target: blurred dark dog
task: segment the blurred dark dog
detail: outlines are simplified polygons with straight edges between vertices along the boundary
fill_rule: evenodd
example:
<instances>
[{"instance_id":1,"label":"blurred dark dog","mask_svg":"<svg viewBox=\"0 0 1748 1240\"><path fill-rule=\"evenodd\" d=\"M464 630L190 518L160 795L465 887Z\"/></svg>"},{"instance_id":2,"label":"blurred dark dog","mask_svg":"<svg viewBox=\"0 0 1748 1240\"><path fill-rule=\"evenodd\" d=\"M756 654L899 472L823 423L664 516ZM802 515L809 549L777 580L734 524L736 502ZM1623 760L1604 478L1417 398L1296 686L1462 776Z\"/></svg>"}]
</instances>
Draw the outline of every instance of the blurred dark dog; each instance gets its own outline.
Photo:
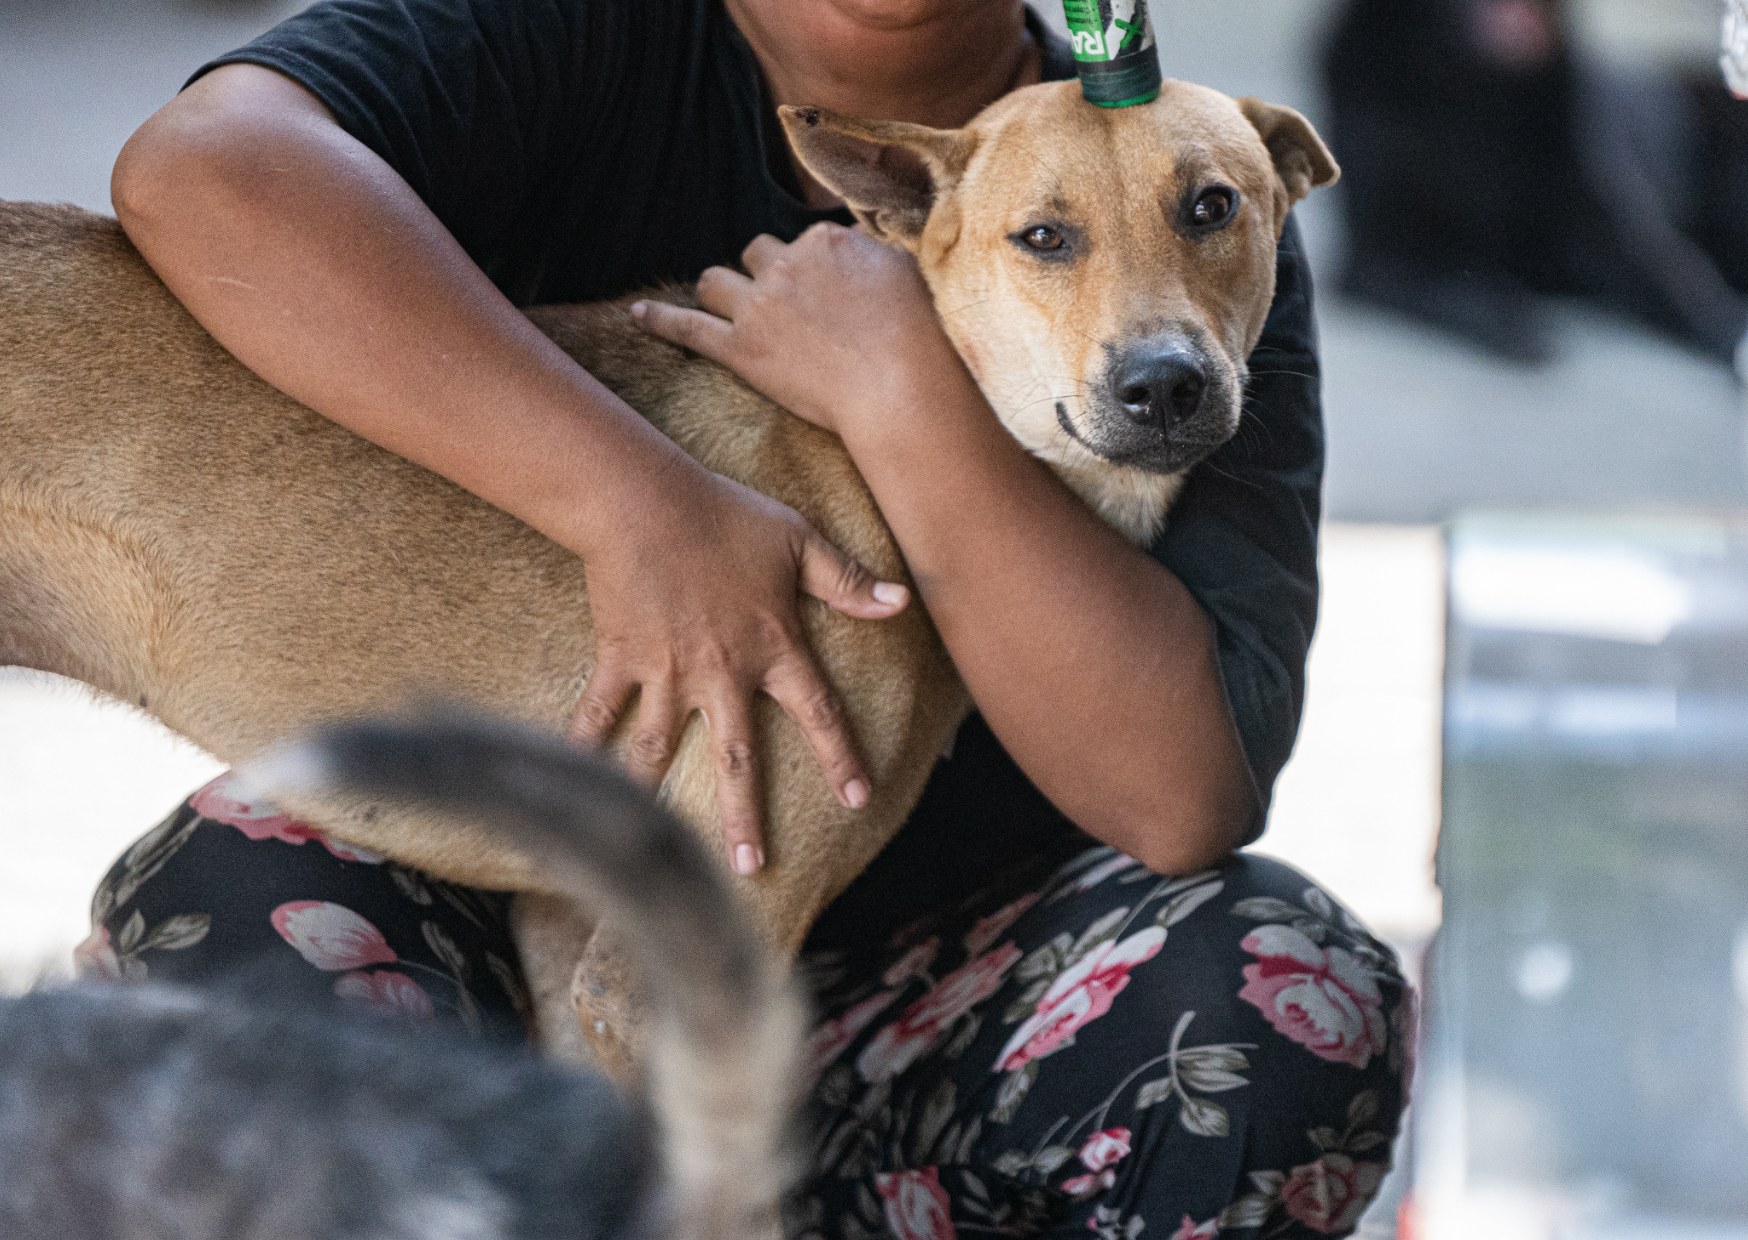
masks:
<instances>
[{"instance_id":1,"label":"blurred dark dog","mask_svg":"<svg viewBox=\"0 0 1748 1240\"><path fill-rule=\"evenodd\" d=\"M366 1240L560 1236L591 1240L626 1234L634 1224L650 1158L646 1128L606 1082L387 1018L320 1018L167 986L80 987L32 994L0 1007L0 1229L11 1240L236 1240Z\"/></svg>"},{"instance_id":2,"label":"blurred dark dog","mask_svg":"<svg viewBox=\"0 0 1748 1240\"><path fill-rule=\"evenodd\" d=\"M739 912L692 833L602 763L549 741L474 722L334 729L255 768L260 781L398 801L474 823L548 867L581 900L626 926L625 949L646 977L652 1019L646 1099L628 1102L603 1081L537 1061L532 1055L378 1017L291 1011L244 990L228 994L156 985L46 990L0 1004L0 1235L10 1240L485 1240L646 1235L702 1240L776 1237L802 1008Z\"/></svg>"}]
</instances>

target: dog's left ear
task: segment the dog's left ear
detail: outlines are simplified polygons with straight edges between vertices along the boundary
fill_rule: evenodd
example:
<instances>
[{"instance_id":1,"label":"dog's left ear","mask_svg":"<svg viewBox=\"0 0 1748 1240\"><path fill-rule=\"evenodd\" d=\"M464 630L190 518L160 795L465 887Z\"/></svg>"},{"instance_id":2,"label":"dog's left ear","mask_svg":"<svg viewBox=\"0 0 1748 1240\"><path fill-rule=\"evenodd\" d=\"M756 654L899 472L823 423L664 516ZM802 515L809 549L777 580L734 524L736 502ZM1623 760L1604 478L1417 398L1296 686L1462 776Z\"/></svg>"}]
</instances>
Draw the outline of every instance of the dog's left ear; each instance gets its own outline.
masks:
<instances>
[{"instance_id":1,"label":"dog's left ear","mask_svg":"<svg viewBox=\"0 0 1748 1240\"><path fill-rule=\"evenodd\" d=\"M1270 104L1255 98L1244 98L1237 101L1240 108L1259 134L1268 150L1287 194L1289 206L1307 197L1311 190L1333 184L1340 177L1340 170L1328 148L1305 117L1291 108Z\"/></svg>"},{"instance_id":2,"label":"dog's left ear","mask_svg":"<svg viewBox=\"0 0 1748 1240\"><path fill-rule=\"evenodd\" d=\"M963 130L941 130L905 122L860 120L815 107L781 106L778 111L789 139L801 162L816 179L842 198L857 218L874 236L917 251L924 227L939 196L957 183L976 145L976 137Z\"/></svg>"}]
</instances>

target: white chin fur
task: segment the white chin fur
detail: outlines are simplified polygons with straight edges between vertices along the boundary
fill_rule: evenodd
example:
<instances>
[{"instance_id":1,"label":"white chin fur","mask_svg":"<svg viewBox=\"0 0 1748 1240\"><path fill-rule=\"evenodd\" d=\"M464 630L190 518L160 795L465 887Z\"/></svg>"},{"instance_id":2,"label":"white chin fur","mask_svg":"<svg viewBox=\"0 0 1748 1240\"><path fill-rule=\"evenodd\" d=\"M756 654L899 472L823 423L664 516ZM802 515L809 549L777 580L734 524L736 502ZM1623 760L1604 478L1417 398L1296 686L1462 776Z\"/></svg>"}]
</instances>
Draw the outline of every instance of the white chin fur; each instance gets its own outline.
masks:
<instances>
[{"instance_id":1,"label":"white chin fur","mask_svg":"<svg viewBox=\"0 0 1748 1240\"><path fill-rule=\"evenodd\" d=\"M1136 545L1149 546L1163 528L1167 509L1182 487L1184 473L1161 474L1109 462L1072 440L1052 444L1047 450L1029 449L1051 467L1098 515Z\"/></svg>"},{"instance_id":2,"label":"white chin fur","mask_svg":"<svg viewBox=\"0 0 1748 1240\"><path fill-rule=\"evenodd\" d=\"M1057 394L1042 380L984 386L984 394L1009 432L1030 453L1051 467L1100 517L1137 545L1148 547L1164 527L1166 511L1182 486L1183 474L1162 474L1109 462L1063 431L1054 409L1065 401L1078 406L1080 398L1071 392ZM1027 366L1034 374L1066 369L1050 365L1049 357L1028 356Z\"/></svg>"}]
</instances>

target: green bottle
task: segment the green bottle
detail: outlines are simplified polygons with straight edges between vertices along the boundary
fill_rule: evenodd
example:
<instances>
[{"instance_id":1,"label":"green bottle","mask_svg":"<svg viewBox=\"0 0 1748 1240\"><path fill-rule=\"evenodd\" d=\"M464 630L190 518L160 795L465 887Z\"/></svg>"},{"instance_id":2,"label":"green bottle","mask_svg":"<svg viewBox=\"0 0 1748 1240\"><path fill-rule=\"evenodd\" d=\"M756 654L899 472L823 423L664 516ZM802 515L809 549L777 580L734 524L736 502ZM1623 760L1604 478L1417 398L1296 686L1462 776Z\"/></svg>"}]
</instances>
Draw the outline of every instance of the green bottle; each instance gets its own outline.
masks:
<instances>
[{"instance_id":1,"label":"green bottle","mask_svg":"<svg viewBox=\"0 0 1748 1240\"><path fill-rule=\"evenodd\" d=\"M1145 0L1062 0L1084 98L1102 107L1124 107L1151 102L1160 92L1162 76Z\"/></svg>"}]
</instances>

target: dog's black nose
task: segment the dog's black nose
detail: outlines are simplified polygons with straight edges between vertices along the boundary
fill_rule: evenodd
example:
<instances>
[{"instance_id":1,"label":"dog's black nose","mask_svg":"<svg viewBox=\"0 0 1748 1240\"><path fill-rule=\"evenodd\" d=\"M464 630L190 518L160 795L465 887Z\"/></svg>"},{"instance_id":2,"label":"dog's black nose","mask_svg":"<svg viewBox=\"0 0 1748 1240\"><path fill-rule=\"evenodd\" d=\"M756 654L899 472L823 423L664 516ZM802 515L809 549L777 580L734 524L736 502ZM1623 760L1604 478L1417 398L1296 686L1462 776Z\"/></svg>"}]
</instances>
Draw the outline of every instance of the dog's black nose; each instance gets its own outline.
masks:
<instances>
[{"instance_id":1,"label":"dog's black nose","mask_svg":"<svg viewBox=\"0 0 1748 1240\"><path fill-rule=\"evenodd\" d=\"M1113 383L1117 399L1131 419L1142 426L1165 430L1194 416L1200 408L1208 386L1208 373L1203 361L1180 346L1144 346L1130 349L1115 373Z\"/></svg>"}]
</instances>

